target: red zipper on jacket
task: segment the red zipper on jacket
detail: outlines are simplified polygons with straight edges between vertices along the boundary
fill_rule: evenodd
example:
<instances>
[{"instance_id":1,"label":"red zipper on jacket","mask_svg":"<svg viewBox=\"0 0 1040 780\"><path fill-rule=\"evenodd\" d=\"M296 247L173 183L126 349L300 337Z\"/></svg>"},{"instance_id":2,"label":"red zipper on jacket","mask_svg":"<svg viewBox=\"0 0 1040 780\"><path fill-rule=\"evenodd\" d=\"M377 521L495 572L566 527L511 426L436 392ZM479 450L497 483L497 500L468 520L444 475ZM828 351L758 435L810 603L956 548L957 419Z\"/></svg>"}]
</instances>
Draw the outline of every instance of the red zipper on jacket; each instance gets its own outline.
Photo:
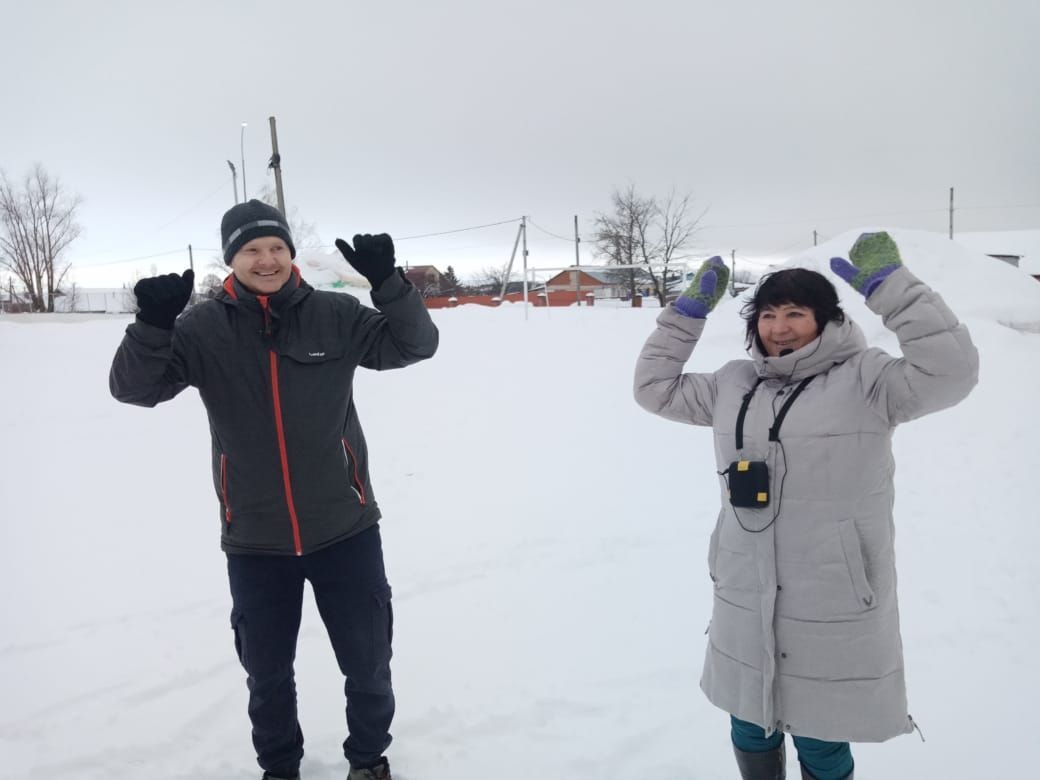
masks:
<instances>
[{"instance_id":1,"label":"red zipper on jacket","mask_svg":"<svg viewBox=\"0 0 1040 780\"><path fill-rule=\"evenodd\" d=\"M292 528L295 552L298 556L302 555L302 546L298 518L296 512L293 498L280 401L280 392L278 376L278 356L274 349L269 350L274 413L284 489ZM265 315L265 331L269 330L269 321L268 300L267 296L257 296Z\"/></svg>"},{"instance_id":2,"label":"red zipper on jacket","mask_svg":"<svg viewBox=\"0 0 1040 780\"><path fill-rule=\"evenodd\" d=\"M353 482L359 499L362 506L366 505L366 501L364 485L360 478L358 467L358 462L348 441L345 437L342 437L342 442L346 452L349 454L348 460L353 470Z\"/></svg>"},{"instance_id":3,"label":"red zipper on jacket","mask_svg":"<svg viewBox=\"0 0 1040 780\"><path fill-rule=\"evenodd\" d=\"M225 509L225 519L227 524L231 525L231 510L229 501L227 483L228 483L227 464L227 455L222 452L221 457L220 468L221 488Z\"/></svg>"}]
</instances>

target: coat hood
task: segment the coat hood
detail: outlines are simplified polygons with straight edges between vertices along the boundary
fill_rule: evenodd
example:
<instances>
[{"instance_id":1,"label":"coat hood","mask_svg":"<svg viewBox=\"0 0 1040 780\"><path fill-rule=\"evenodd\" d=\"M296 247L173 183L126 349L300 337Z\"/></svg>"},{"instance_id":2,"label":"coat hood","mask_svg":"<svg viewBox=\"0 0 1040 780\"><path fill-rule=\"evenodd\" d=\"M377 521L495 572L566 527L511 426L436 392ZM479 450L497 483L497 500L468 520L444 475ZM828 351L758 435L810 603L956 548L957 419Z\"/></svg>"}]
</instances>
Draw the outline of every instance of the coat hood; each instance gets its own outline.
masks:
<instances>
[{"instance_id":1,"label":"coat hood","mask_svg":"<svg viewBox=\"0 0 1040 780\"><path fill-rule=\"evenodd\" d=\"M801 348L784 356L774 357L763 354L755 338L752 345L751 354L758 376L765 378L782 378L792 381L797 381L823 372L847 360L854 355L866 349L866 340L859 326L846 317L844 323L828 322L818 337Z\"/></svg>"}]
</instances>

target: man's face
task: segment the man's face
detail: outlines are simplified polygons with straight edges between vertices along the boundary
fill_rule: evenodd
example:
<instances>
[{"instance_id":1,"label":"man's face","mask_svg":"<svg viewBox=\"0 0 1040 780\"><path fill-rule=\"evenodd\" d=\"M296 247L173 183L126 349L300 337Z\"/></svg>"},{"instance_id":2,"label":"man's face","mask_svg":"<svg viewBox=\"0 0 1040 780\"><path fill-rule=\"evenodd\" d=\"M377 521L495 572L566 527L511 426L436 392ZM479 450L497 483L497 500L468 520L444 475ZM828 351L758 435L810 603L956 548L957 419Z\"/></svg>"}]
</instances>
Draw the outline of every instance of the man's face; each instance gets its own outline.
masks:
<instances>
[{"instance_id":1,"label":"man's face","mask_svg":"<svg viewBox=\"0 0 1040 780\"><path fill-rule=\"evenodd\" d=\"M270 295L276 293L290 278L292 266L292 257L288 246L280 237L266 236L247 241L233 257L230 264L233 272L240 283L253 293L260 295Z\"/></svg>"}]
</instances>

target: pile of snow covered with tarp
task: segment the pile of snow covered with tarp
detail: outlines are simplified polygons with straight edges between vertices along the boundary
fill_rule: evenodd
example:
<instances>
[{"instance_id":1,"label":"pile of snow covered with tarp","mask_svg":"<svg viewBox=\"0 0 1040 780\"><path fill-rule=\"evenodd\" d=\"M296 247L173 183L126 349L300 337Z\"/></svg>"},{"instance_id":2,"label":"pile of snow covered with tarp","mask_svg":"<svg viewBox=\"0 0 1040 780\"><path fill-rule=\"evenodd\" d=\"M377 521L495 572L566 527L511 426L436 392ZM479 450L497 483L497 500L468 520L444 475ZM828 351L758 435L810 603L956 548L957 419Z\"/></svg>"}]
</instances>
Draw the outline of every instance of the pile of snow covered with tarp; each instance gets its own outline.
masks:
<instances>
[{"instance_id":1,"label":"pile of snow covered with tarp","mask_svg":"<svg viewBox=\"0 0 1040 780\"><path fill-rule=\"evenodd\" d=\"M300 250L295 260L304 280L317 289L347 292L357 296L364 293L366 302L370 284L350 266L336 248L327 253L320 249L312 250Z\"/></svg>"}]
</instances>

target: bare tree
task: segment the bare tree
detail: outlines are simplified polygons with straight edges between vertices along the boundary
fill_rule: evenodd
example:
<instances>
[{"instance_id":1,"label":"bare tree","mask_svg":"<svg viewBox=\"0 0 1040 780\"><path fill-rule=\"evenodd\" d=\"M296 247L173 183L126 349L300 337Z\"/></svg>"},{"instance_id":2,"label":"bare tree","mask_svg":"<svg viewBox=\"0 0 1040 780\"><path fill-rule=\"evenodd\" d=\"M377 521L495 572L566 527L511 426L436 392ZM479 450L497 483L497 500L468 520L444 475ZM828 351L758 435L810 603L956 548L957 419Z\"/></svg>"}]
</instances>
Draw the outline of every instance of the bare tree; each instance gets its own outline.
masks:
<instances>
[{"instance_id":1,"label":"bare tree","mask_svg":"<svg viewBox=\"0 0 1040 780\"><path fill-rule=\"evenodd\" d=\"M33 311L54 312L54 298L70 266L60 262L62 252L81 234L81 227L76 221L76 212L81 203L80 198L65 191L57 178L52 178L39 163L26 177L21 188L16 188L0 170L0 265L8 269L26 287Z\"/></svg>"},{"instance_id":2,"label":"bare tree","mask_svg":"<svg viewBox=\"0 0 1040 780\"><path fill-rule=\"evenodd\" d=\"M595 254L606 259L609 264L630 266L638 263L641 255L639 243L645 239L655 208L653 200L640 196L631 183L624 191L616 190L612 193L612 213L597 213L595 218L593 244ZM635 269L628 268L617 275L628 284L630 295L634 298L637 291L637 275Z\"/></svg>"},{"instance_id":3,"label":"bare tree","mask_svg":"<svg viewBox=\"0 0 1040 780\"><path fill-rule=\"evenodd\" d=\"M506 276L509 268L509 263L507 262L499 266L486 266L472 276L472 283L473 287L484 292L489 292L493 295L498 295L507 280Z\"/></svg>"},{"instance_id":4,"label":"bare tree","mask_svg":"<svg viewBox=\"0 0 1040 780\"><path fill-rule=\"evenodd\" d=\"M72 283L66 294L66 298L63 310L70 312L77 312L81 303L78 287L76 283Z\"/></svg>"},{"instance_id":5,"label":"bare tree","mask_svg":"<svg viewBox=\"0 0 1040 780\"><path fill-rule=\"evenodd\" d=\"M224 279L226 274L226 267L222 263L221 267L225 273L224 277L216 273L207 273L198 286L202 297L207 299L215 297L219 293L223 286Z\"/></svg>"},{"instance_id":6,"label":"bare tree","mask_svg":"<svg viewBox=\"0 0 1040 780\"><path fill-rule=\"evenodd\" d=\"M623 276L629 286L630 294L635 297L638 280L648 280L651 288L663 307L666 303L670 284L675 276L669 270L669 265L680 258L679 253L690 245L703 213L695 217L690 214L691 195L679 197L673 190L662 204L656 198L641 196L630 183L625 190L615 190L612 194L612 211L608 213L596 213L593 242L595 254L616 265L642 265L642 269L626 268Z\"/></svg>"},{"instance_id":7,"label":"bare tree","mask_svg":"<svg viewBox=\"0 0 1040 780\"><path fill-rule=\"evenodd\" d=\"M686 194L679 197L673 189L664 202L658 205L656 215L656 225L658 230L657 253L656 263L661 267L661 283L655 278L653 279L660 303L664 306L671 286L682 281L681 275L670 271L669 266L678 260L682 259L681 252L690 246L707 209L694 216L690 213L691 205L691 194Z\"/></svg>"},{"instance_id":8,"label":"bare tree","mask_svg":"<svg viewBox=\"0 0 1040 780\"><path fill-rule=\"evenodd\" d=\"M762 274L759 270L758 272L744 269L738 269L732 276L733 282L750 286L755 285Z\"/></svg>"},{"instance_id":9,"label":"bare tree","mask_svg":"<svg viewBox=\"0 0 1040 780\"><path fill-rule=\"evenodd\" d=\"M298 207L292 207L286 218L293 238L293 242L298 251L304 249L316 249L321 248L322 244L315 224L305 220L300 216ZM269 183L265 183L259 195L259 199L271 206L278 208L277 195L273 186Z\"/></svg>"}]
</instances>

